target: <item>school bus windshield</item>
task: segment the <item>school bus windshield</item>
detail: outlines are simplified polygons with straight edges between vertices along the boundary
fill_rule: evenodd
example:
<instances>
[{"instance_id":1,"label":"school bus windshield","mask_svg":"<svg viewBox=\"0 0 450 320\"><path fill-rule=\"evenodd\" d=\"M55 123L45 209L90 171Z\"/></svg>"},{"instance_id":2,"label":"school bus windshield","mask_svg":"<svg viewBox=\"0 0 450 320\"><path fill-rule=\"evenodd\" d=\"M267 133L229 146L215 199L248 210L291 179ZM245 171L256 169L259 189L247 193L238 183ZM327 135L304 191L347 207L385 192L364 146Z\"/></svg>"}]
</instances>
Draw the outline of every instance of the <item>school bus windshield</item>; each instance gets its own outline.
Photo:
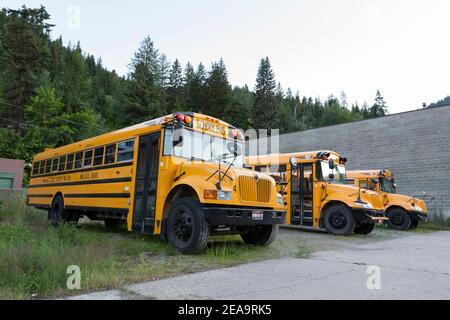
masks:
<instances>
[{"instance_id":1,"label":"school bus windshield","mask_svg":"<svg viewBox=\"0 0 450 320\"><path fill-rule=\"evenodd\" d=\"M344 165L336 165L335 164L334 169L330 169L328 161L321 161L320 169L318 173L318 176L319 180L326 181L331 181L336 183L340 183L344 184L346 181L346 170ZM335 175L333 179L330 178L330 174L331 174Z\"/></svg>"},{"instance_id":2,"label":"school bus windshield","mask_svg":"<svg viewBox=\"0 0 450 320\"><path fill-rule=\"evenodd\" d=\"M380 187L381 190L388 193L396 193L396 191L395 184L389 179L383 177L383 178L380 179L381 184Z\"/></svg>"},{"instance_id":3,"label":"school bus windshield","mask_svg":"<svg viewBox=\"0 0 450 320\"><path fill-rule=\"evenodd\" d=\"M216 163L220 162L228 164L232 164L236 167L244 167L244 160L242 152L243 148L243 143L238 141L236 142L238 149L241 151L234 161L233 148L230 148L235 142L231 140L220 137L183 128L178 128L174 130L166 127L165 132L164 155L168 156L169 155L193 160Z\"/></svg>"}]
</instances>

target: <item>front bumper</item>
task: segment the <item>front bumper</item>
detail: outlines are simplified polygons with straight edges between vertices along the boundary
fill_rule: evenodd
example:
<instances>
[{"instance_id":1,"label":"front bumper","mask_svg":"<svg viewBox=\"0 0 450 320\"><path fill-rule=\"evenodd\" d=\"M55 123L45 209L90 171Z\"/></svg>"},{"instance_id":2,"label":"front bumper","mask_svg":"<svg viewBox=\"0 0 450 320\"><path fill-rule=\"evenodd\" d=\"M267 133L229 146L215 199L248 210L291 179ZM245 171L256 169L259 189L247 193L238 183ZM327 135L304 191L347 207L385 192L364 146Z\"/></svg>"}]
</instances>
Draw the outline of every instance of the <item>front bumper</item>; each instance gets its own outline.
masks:
<instances>
[{"instance_id":1,"label":"front bumper","mask_svg":"<svg viewBox=\"0 0 450 320\"><path fill-rule=\"evenodd\" d=\"M385 216L385 212L383 210L365 209L353 209L353 212L355 216L358 223L374 223L379 222L386 221L389 219Z\"/></svg>"},{"instance_id":2,"label":"front bumper","mask_svg":"<svg viewBox=\"0 0 450 320\"><path fill-rule=\"evenodd\" d=\"M415 220L422 222L426 222L427 220L427 214L422 212L414 211L409 211L409 213L412 219Z\"/></svg>"},{"instance_id":3,"label":"front bumper","mask_svg":"<svg viewBox=\"0 0 450 320\"><path fill-rule=\"evenodd\" d=\"M285 224L285 212L271 209L249 208L217 207L209 207L207 206L203 208L206 221L211 225L243 226L250 225L260 225ZM258 218L254 220L254 212Z\"/></svg>"}]
</instances>

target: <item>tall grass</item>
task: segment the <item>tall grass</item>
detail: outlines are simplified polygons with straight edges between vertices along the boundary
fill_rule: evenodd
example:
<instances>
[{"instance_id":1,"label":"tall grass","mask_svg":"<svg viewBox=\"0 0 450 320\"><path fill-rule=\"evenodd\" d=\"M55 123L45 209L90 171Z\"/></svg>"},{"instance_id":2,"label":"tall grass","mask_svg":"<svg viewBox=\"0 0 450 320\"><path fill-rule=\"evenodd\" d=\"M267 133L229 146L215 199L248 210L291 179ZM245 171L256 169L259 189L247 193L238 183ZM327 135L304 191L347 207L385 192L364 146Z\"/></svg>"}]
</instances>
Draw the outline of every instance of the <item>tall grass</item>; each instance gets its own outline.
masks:
<instances>
[{"instance_id":1,"label":"tall grass","mask_svg":"<svg viewBox=\"0 0 450 320\"><path fill-rule=\"evenodd\" d=\"M128 232L125 227L108 230L100 223L83 222L77 226L70 224L62 224L56 228L52 227L47 220L47 212L26 206L22 197L3 199L0 203L0 299L15 299L48 298L79 294L83 292L117 288L130 283L161 278L173 275L189 273L275 257L285 254L296 256L307 256L298 252L298 242L290 249L281 242L268 247L248 246L237 236L211 237L206 251L198 255L188 256L181 255L158 237L150 236L142 236ZM81 291L67 290L66 283L69 276L66 269L73 264L79 266L81 271Z\"/></svg>"},{"instance_id":2,"label":"tall grass","mask_svg":"<svg viewBox=\"0 0 450 320\"><path fill-rule=\"evenodd\" d=\"M433 211L429 213L429 218L427 224L423 225L430 229L443 230L450 230L450 218L444 215L442 209L434 209Z\"/></svg>"}]
</instances>

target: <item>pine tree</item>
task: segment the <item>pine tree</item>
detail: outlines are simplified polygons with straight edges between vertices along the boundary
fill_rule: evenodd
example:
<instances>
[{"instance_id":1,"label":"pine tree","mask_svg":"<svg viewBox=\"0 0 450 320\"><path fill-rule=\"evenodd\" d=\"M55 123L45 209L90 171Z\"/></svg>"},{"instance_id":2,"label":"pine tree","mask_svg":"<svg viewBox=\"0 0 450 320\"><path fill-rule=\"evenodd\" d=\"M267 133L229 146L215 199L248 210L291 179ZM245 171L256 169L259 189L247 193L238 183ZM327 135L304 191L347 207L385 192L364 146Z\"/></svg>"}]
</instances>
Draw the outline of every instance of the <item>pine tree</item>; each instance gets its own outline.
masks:
<instances>
[{"instance_id":1,"label":"pine tree","mask_svg":"<svg viewBox=\"0 0 450 320\"><path fill-rule=\"evenodd\" d=\"M225 65L221 58L220 61L214 63L206 81L206 101L204 112L208 115L230 122L236 116L231 107L231 87L228 81L228 76Z\"/></svg>"},{"instance_id":2,"label":"pine tree","mask_svg":"<svg viewBox=\"0 0 450 320\"><path fill-rule=\"evenodd\" d=\"M229 120L230 123L236 127L241 129L246 130L251 127L252 123L251 115L251 111L253 103L253 94L248 88L246 84L243 88L234 87L232 93L232 100L231 104L232 110L231 115L233 115Z\"/></svg>"},{"instance_id":3,"label":"pine tree","mask_svg":"<svg viewBox=\"0 0 450 320\"><path fill-rule=\"evenodd\" d=\"M169 82L167 90L168 98L168 112L182 111L183 107L182 95L183 87L183 79L181 66L177 58L172 65L172 68L169 77Z\"/></svg>"},{"instance_id":4,"label":"pine tree","mask_svg":"<svg viewBox=\"0 0 450 320\"><path fill-rule=\"evenodd\" d=\"M341 93L341 97L340 102L341 106L346 107L344 108L348 108L347 96L345 92L343 90Z\"/></svg>"},{"instance_id":5,"label":"pine tree","mask_svg":"<svg viewBox=\"0 0 450 320\"><path fill-rule=\"evenodd\" d=\"M387 108L388 110L388 108L384 99L379 90L377 90L375 100L375 102L370 109L370 117L372 118L386 116L388 113Z\"/></svg>"},{"instance_id":6,"label":"pine tree","mask_svg":"<svg viewBox=\"0 0 450 320\"><path fill-rule=\"evenodd\" d=\"M69 47L64 56L64 67L61 92L61 95L67 112L78 112L88 108L88 99L89 99L92 81L88 73L88 68L79 43L73 48Z\"/></svg>"},{"instance_id":7,"label":"pine tree","mask_svg":"<svg viewBox=\"0 0 450 320\"><path fill-rule=\"evenodd\" d=\"M129 83L127 98L126 115L123 121L127 124L136 123L167 114L162 101L163 96L162 94L163 88L160 86L163 81L162 76L162 72L161 61L165 59L161 58L158 50L154 48L153 41L147 36L141 43L130 64Z\"/></svg>"},{"instance_id":8,"label":"pine tree","mask_svg":"<svg viewBox=\"0 0 450 320\"><path fill-rule=\"evenodd\" d=\"M37 9L32 9L22 6L19 10L5 9L2 10L2 20L0 32L0 77L2 80L4 93L3 97L9 105L0 116L6 117L16 124L16 129L19 130L23 127L24 117L23 107L29 102L34 90L37 85L40 78L49 65L50 60L49 43L49 33L52 26L46 22L51 18L43 6Z\"/></svg>"},{"instance_id":9,"label":"pine tree","mask_svg":"<svg viewBox=\"0 0 450 320\"><path fill-rule=\"evenodd\" d=\"M279 124L277 117L276 85L274 74L271 68L270 62L268 57L261 60L257 76L255 91L255 98L253 106L253 120L255 128L259 129L262 128L278 128Z\"/></svg>"}]
</instances>

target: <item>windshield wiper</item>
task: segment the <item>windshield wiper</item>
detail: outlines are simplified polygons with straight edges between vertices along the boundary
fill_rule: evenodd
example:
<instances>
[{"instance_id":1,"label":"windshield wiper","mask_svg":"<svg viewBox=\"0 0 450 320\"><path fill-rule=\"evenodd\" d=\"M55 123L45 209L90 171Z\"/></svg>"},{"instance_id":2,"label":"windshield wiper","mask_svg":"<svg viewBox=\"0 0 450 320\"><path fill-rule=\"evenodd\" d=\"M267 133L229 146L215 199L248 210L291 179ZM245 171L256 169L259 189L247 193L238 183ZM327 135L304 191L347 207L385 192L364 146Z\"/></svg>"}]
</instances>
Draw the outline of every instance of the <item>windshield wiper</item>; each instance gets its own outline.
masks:
<instances>
[{"instance_id":1,"label":"windshield wiper","mask_svg":"<svg viewBox=\"0 0 450 320\"><path fill-rule=\"evenodd\" d=\"M219 156L211 158L211 160L214 159L221 157L220 158L218 165L219 163L219 168L210 176L205 180L208 181L217 173L219 174L219 178L217 183L216 184L217 189L220 190L221 190L221 183L225 176L229 178L232 182L233 180L233 178L228 175L228 171L229 171L231 167L234 163L237 158L237 155L235 155L232 161L229 165L225 172L222 172L221 167L221 162L225 159L231 155L229 154L224 154ZM221 177L221 173L223 174Z\"/></svg>"}]
</instances>

